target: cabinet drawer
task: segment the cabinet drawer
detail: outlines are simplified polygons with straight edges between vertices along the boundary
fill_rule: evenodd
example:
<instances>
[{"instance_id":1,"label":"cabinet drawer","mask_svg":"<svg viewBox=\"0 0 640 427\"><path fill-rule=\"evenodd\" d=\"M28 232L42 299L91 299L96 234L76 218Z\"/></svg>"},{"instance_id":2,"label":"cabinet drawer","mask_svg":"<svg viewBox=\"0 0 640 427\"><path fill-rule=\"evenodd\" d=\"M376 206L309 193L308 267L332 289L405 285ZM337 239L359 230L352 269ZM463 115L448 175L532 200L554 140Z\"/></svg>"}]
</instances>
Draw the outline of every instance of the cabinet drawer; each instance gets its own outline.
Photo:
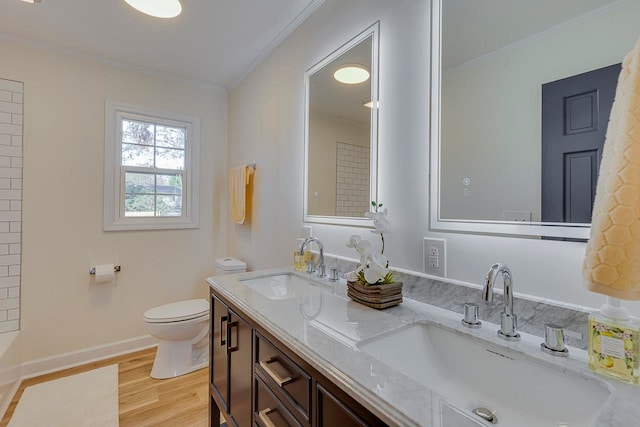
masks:
<instances>
[{"instance_id":1,"label":"cabinet drawer","mask_svg":"<svg viewBox=\"0 0 640 427\"><path fill-rule=\"evenodd\" d=\"M260 371L274 390L280 391L293 407L298 410L305 420L309 420L309 415L311 403L311 377L305 372L287 356L277 349L265 338L261 334L256 334L256 369Z\"/></svg>"},{"instance_id":2,"label":"cabinet drawer","mask_svg":"<svg viewBox=\"0 0 640 427\"><path fill-rule=\"evenodd\" d=\"M300 425L284 406L280 403L276 397L263 382L260 377L256 376L254 381L256 393L254 409L254 419L256 424L263 427L300 427Z\"/></svg>"}]
</instances>

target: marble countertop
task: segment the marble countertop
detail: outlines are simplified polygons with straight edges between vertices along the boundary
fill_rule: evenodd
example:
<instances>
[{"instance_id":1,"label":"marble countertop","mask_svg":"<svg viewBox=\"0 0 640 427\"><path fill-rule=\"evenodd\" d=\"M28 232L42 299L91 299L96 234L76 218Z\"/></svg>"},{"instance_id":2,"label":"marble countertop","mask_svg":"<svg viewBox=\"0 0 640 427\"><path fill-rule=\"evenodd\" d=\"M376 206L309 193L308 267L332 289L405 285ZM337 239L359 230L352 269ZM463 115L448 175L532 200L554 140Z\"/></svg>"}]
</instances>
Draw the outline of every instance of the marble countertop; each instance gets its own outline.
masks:
<instances>
[{"instance_id":1,"label":"marble countertop","mask_svg":"<svg viewBox=\"0 0 640 427\"><path fill-rule=\"evenodd\" d=\"M439 427L442 395L362 351L361 346L414 324L426 322L509 353L515 357L532 361L549 369L570 374L588 381L595 381L612 392L593 427L628 427L640 424L640 388L592 373L588 368L586 351L570 347L570 355L566 358L551 356L540 351L540 338L524 333L520 342L510 343L496 337L498 326L487 322L479 329L470 329L460 325L460 314L406 298L402 304L385 310L375 310L353 302L346 296L346 281L332 282L285 268L207 278L210 286L242 310L250 317L334 383L346 391L364 406L390 425ZM243 280L271 276L276 274L291 274L314 282L309 290L287 298L265 292ZM411 351L411 343L407 343L406 351Z\"/></svg>"}]
</instances>

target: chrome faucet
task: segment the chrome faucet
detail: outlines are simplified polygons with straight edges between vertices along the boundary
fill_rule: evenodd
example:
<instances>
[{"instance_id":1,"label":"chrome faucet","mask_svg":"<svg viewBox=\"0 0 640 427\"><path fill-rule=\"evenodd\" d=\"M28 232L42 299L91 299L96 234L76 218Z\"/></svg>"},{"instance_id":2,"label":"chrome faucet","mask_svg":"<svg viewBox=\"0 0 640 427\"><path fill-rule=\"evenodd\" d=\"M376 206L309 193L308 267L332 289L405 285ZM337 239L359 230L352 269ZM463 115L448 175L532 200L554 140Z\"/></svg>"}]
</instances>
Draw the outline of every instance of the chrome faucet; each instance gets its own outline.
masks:
<instances>
[{"instance_id":1,"label":"chrome faucet","mask_svg":"<svg viewBox=\"0 0 640 427\"><path fill-rule=\"evenodd\" d=\"M305 247L310 243L314 242L318 244L319 250L319 259L317 269L317 276L322 277L326 276L326 267L324 261L323 245L319 239L315 237L309 237L301 244L300 251L300 255L303 256ZM310 273L314 272L311 267L308 271Z\"/></svg>"},{"instance_id":2,"label":"chrome faucet","mask_svg":"<svg viewBox=\"0 0 640 427\"><path fill-rule=\"evenodd\" d=\"M504 308L501 314L501 327L497 333L499 337L509 341L520 341L520 335L517 331L517 317L513 311L513 284L512 275L508 267L501 263L497 263L492 266L487 274L482 292L482 297L485 302L493 302L493 297L494 293L493 288L497 277L501 274L503 279L504 295Z\"/></svg>"}]
</instances>

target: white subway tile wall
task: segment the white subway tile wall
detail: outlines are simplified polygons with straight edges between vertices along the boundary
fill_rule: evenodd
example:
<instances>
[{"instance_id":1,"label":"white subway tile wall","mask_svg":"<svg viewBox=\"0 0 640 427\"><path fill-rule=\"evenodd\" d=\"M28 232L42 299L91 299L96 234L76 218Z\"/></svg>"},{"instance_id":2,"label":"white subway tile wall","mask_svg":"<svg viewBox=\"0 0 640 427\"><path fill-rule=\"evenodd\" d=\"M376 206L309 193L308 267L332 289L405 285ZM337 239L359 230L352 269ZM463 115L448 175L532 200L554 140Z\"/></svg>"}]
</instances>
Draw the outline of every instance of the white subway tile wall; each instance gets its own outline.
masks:
<instances>
[{"instance_id":1,"label":"white subway tile wall","mask_svg":"<svg viewBox=\"0 0 640 427\"><path fill-rule=\"evenodd\" d=\"M370 210L370 178L370 149L367 147L337 142L336 147L337 171L336 215L344 217L362 217L364 213Z\"/></svg>"},{"instance_id":2,"label":"white subway tile wall","mask_svg":"<svg viewBox=\"0 0 640 427\"><path fill-rule=\"evenodd\" d=\"M0 333L18 330L20 313L21 237L22 162L23 102L23 83L9 80L0 79Z\"/></svg>"}]
</instances>

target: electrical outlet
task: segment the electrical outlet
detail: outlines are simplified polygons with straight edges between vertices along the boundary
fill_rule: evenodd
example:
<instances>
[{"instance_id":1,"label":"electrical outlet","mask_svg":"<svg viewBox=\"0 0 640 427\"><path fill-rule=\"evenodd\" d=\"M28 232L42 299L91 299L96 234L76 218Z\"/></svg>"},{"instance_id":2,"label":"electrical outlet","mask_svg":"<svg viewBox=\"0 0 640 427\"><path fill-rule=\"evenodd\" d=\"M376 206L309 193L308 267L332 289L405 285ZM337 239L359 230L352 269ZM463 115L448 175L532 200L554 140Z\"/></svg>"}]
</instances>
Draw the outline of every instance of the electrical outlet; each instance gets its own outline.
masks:
<instances>
[{"instance_id":1,"label":"electrical outlet","mask_svg":"<svg viewBox=\"0 0 640 427\"><path fill-rule=\"evenodd\" d=\"M441 277L446 277L446 240L442 239L424 238L423 241L423 271L428 274Z\"/></svg>"}]
</instances>

